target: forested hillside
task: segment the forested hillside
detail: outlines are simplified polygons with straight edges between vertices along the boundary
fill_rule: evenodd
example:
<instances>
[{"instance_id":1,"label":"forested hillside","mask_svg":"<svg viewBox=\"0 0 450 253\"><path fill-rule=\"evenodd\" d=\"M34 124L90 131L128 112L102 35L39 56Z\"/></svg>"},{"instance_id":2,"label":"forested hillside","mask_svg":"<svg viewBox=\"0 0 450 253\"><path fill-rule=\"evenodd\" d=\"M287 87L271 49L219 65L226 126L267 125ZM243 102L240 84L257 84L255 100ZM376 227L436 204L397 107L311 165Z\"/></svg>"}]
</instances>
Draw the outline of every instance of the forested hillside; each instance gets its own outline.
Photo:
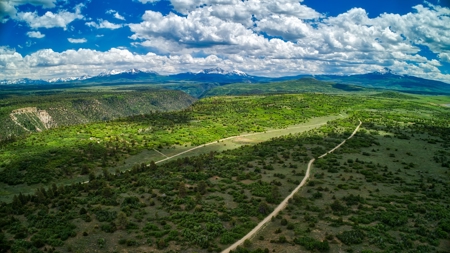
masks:
<instances>
[{"instance_id":1,"label":"forested hillside","mask_svg":"<svg viewBox=\"0 0 450 253\"><path fill-rule=\"evenodd\" d=\"M46 130L51 128L102 121L106 121L135 115L148 114L152 112L160 112L178 110L184 109L193 103L196 99L180 91L175 91L150 89L135 91L124 91L78 92L68 92L44 94L35 94L31 96L10 96L0 101L0 140L29 133Z\"/></svg>"}]
</instances>

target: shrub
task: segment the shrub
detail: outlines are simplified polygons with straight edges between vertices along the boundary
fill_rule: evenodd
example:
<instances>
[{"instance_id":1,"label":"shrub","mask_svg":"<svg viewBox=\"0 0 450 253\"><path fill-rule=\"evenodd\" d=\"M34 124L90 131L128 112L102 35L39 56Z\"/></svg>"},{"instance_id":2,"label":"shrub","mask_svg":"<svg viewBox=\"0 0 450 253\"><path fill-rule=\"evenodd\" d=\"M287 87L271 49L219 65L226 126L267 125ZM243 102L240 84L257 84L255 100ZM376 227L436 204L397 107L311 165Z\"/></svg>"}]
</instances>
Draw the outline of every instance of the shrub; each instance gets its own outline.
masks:
<instances>
[{"instance_id":1,"label":"shrub","mask_svg":"<svg viewBox=\"0 0 450 253\"><path fill-rule=\"evenodd\" d=\"M349 245L358 244L362 243L365 237L365 233L363 231L359 230L353 230L349 231L345 231L340 234L337 235L337 238L343 242L344 244Z\"/></svg>"}]
</instances>

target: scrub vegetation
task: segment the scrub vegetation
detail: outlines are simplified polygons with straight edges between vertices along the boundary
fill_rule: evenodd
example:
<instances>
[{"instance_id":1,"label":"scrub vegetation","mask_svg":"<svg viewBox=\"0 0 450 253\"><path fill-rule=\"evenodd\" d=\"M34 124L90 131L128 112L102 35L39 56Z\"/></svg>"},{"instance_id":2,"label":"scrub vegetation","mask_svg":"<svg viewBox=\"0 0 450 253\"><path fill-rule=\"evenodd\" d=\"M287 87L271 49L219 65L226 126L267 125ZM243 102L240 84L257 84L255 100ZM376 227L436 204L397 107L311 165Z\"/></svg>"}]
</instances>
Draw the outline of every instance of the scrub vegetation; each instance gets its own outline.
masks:
<instances>
[{"instance_id":1,"label":"scrub vegetation","mask_svg":"<svg viewBox=\"0 0 450 253\"><path fill-rule=\"evenodd\" d=\"M159 111L113 120L52 128L41 132L27 133L17 138L5 140L0 144L0 177L2 188L13 187L23 193L13 195L4 191L0 208L0 250L15 252L219 252L244 236L273 210L303 179L309 160L316 158L309 181L289 202L288 206L250 240L245 241L235 252L447 252L450 247L450 131L450 109L439 104L449 104L447 97L426 97L387 92L373 94L291 94L211 97L198 100L188 107L168 112ZM186 149L244 133L262 133L304 123L313 118L339 114L347 116L332 120L315 129L273 138L265 142L253 143L227 150L212 147L204 154L171 159L163 163L141 163L128 170L118 170L118 166L128 159L138 158L152 150L163 153ZM362 120L363 124L355 136L334 152L323 158L318 157L345 140ZM80 179L78 183L66 184L60 182L72 179Z\"/></svg>"}]
</instances>

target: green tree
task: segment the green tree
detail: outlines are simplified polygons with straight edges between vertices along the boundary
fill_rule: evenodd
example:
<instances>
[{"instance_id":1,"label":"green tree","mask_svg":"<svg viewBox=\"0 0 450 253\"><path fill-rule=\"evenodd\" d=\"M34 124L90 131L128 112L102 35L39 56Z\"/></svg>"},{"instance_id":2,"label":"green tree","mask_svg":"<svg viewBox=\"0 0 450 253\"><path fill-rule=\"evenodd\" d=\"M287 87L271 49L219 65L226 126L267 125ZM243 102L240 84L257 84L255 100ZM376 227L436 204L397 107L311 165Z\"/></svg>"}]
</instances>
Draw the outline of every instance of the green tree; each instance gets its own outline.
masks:
<instances>
[{"instance_id":1,"label":"green tree","mask_svg":"<svg viewBox=\"0 0 450 253\"><path fill-rule=\"evenodd\" d=\"M109 181L110 179L110 175L109 171L105 168L102 169L103 176L105 179Z\"/></svg>"},{"instance_id":2,"label":"green tree","mask_svg":"<svg viewBox=\"0 0 450 253\"><path fill-rule=\"evenodd\" d=\"M129 222L127 216L124 212L120 211L118 214L117 219L117 225L118 225L120 229L125 229Z\"/></svg>"},{"instance_id":3,"label":"green tree","mask_svg":"<svg viewBox=\"0 0 450 253\"><path fill-rule=\"evenodd\" d=\"M88 166L84 164L81 169L81 173L79 174L84 175L88 175L90 172L90 170Z\"/></svg>"},{"instance_id":4,"label":"green tree","mask_svg":"<svg viewBox=\"0 0 450 253\"><path fill-rule=\"evenodd\" d=\"M270 209L266 201L261 201L258 207L258 212L264 215L268 214L270 210Z\"/></svg>"},{"instance_id":5,"label":"green tree","mask_svg":"<svg viewBox=\"0 0 450 253\"><path fill-rule=\"evenodd\" d=\"M202 198L202 196L198 191L195 196L195 200L197 204L201 202Z\"/></svg>"},{"instance_id":6,"label":"green tree","mask_svg":"<svg viewBox=\"0 0 450 253\"><path fill-rule=\"evenodd\" d=\"M96 179L95 173L91 171L89 174L89 181L92 181Z\"/></svg>"},{"instance_id":7,"label":"green tree","mask_svg":"<svg viewBox=\"0 0 450 253\"><path fill-rule=\"evenodd\" d=\"M179 184L178 191L179 197L183 198L184 197L186 196L187 192L186 187L184 182L180 182Z\"/></svg>"},{"instance_id":8,"label":"green tree","mask_svg":"<svg viewBox=\"0 0 450 253\"><path fill-rule=\"evenodd\" d=\"M153 161L151 161L150 164L150 170L156 170L157 168L157 166L155 162Z\"/></svg>"},{"instance_id":9,"label":"green tree","mask_svg":"<svg viewBox=\"0 0 450 253\"><path fill-rule=\"evenodd\" d=\"M197 187L197 191L201 194L203 195L205 194L207 190L207 186L206 182L202 180L202 181L199 182Z\"/></svg>"}]
</instances>

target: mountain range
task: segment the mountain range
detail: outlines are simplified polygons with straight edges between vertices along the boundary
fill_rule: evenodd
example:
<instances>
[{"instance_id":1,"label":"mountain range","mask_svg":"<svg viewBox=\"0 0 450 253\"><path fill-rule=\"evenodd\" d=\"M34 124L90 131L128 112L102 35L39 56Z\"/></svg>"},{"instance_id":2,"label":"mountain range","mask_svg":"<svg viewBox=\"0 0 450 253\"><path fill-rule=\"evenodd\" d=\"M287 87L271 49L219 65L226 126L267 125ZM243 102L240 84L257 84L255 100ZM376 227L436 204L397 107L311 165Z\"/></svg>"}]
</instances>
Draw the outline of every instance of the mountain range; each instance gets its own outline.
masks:
<instances>
[{"instance_id":1,"label":"mountain range","mask_svg":"<svg viewBox=\"0 0 450 253\"><path fill-rule=\"evenodd\" d=\"M168 75L161 75L155 72L144 71L139 69L119 70L111 70L95 76L86 76L63 78L56 78L45 80L20 79L8 81L0 81L0 85L54 85L63 84L80 85L134 83L151 83L155 84L176 83L197 83L218 86L226 85L234 83L263 83L293 80L304 78L314 78L318 80L341 84L349 84L364 87L371 88L392 90L415 93L442 94L450 94L450 84L442 82L406 75L395 74L391 70L386 68L376 72L352 75L305 75L289 76L273 78L269 77L253 76L237 70L227 71L220 68L209 68L196 73L190 72Z\"/></svg>"}]
</instances>

